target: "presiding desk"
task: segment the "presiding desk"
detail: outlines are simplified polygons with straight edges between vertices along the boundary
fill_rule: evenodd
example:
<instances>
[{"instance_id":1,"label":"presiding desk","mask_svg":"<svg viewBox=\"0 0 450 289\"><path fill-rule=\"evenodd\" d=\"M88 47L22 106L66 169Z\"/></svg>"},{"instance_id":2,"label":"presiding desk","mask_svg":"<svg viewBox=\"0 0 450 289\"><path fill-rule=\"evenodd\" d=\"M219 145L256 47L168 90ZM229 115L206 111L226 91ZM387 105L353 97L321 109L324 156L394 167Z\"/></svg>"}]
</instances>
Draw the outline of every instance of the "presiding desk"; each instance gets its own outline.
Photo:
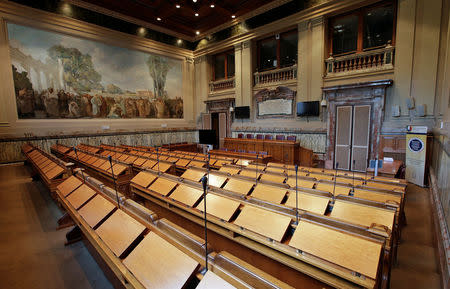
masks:
<instances>
[{"instance_id":1,"label":"presiding desk","mask_svg":"<svg viewBox=\"0 0 450 289\"><path fill-rule=\"evenodd\" d=\"M221 150L211 150L209 152L211 155L215 155L228 157L241 159L245 159L254 161L258 161L260 163L267 164L270 160L271 162L272 156L270 155L266 155L254 153L244 152L225 151Z\"/></svg>"},{"instance_id":2,"label":"presiding desk","mask_svg":"<svg viewBox=\"0 0 450 289\"><path fill-rule=\"evenodd\" d=\"M377 171L380 176L384 176L394 178L398 173L400 169L403 164L403 161L399 160L395 160L391 162L389 161L383 161L383 167ZM367 171L370 172L374 172L374 169L372 168L368 168Z\"/></svg>"},{"instance_id":3,"label":"presiding desk","mask_svg":"<svg viewBox=\"0 0 450 289\"><path fill-rule=\"evenodd\" d=\"M300 146L298 142L285 140L274 140L252 139L228 138L224 138L224 147L228 149L244 150L249 151L265 151L273 157L271 161L292 164L296 163L298 160L298 154Z\"/></svg>"}]
</instances>

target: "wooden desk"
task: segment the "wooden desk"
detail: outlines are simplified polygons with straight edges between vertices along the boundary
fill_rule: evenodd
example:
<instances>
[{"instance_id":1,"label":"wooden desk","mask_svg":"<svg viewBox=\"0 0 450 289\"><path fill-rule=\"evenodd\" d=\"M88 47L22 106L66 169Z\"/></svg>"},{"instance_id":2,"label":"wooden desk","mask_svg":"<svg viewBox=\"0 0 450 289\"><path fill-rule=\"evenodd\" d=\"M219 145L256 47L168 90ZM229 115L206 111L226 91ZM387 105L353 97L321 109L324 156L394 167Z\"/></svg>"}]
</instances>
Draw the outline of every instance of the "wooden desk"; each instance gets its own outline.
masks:
<instances>
[{"instance_id":1,"label":"wooden desk","mask_svg":"<svg viewBox=\"0 0 450 289\"><path fill-rule=\"evenodd\" d=\"M324 215L329 202L332 198L323 196L312 194L305 192L298 191L298 208L302 210L319 214ZM285 204L287 206L295 208L296 206L296 195L295 191L290 191L289 196Z\"/></svg>"},{"instance_id":2,"label":"wooden desk","mask_svg":"<svg viewBox=\"0 0 450 289\"><path fill-rule=\"evenodd\" d=\"M199 161L194 161L194 160L190 162L189 165L190 167L194 167L203 168L203 167L205 164L204 160L203 162Z\"/></svg>"},{"instance_id":3,"label":"wooden desk","mask_svg":"<svg viewBox=\"0 0 450 289\"><path fill-rule=\"evenodd\" d=\"M297 186L300 187L312 189L314 187L315 183L314 181L302 179L303 178L298 178L297 182ZM295 188L296 184L295 175L294 177L290 177L286 180L286 184L288 184L291 188Z\"/></svg>"},{"instance_id":4,"label":"wooden desk","mask_svg":"<svg viewBox=\"0 0 450 289\"><path fill-rule=\"evenodd\" d=\"M229 138L224 138L224 147L230 149L242 150L251 151L265 151L272 156L272 160L275 162L279 162L293 164L297 162L299 146L299 143L293 141L265 140L249 139Z\"/></svg>"},{"instance_id":5,"label":"wooden desk","mask_svg":"<svg viewBox=\"0 0 450 289\"><path fill-rule=\"evenodd\" d=\"M244 176L249 177L255 179L255 178L259 178L261 175L261 173L259 172L257 173L256 171L252 170L242 169L244 170L241 170L239 174L240 176Z\"/></svg>"},{"instance_id":6,"label":"wooden desk","mask_svg":"<svg viewBox=\"0 0 450 289\"><path fill-rule=\"evenodd\" d=\"M316 189L319 190L328 192L335 195L344 195L348 196L350 192L351 188L350 187L340 186L328 183L324 183L318 182L316 185Z\"/></svg>"},{"instance_id":7,"label":"wooden desk","mask_svg":"<svg viewBox=\"0 0 450 289\"><path fill-rule=\"evenodd\" d=\"M362 238L358 237L330 228L309 222L305 220L301 220L298 225L291 240L290 239L289 245L302 251L311 254L335 264L339 265L352 271L355 271L374 279L376 278L380 256L382 248L382 244Z\"/></svg>"},{"instance_id":8,"label":"wooden desk","mask_svg":"<svg viewBox=\"0 0 450 289\"><path fill-rule=\"evenodd\" d=\"M229 151L217 150L211 150L208 152L212 155L216 155L223 156L240 159L245 159L255 161L266 164L267 163L272 159L272 155L266 155L255 153Z\"/></svg>"},{"instance_id":9,"label":"wooden desk","mask_svg":"<svg viewBox=\"0 0 450 289\"><path fill-rule=\"evenodd\" d=\"M332 217L336 218L352 223L359 224L364 226L369 227L374 223L376 224L385 226L392 230L395 216L395 210L391 210L387 209L374 207L353 203L343 200L336 199L335 202L334 207L330 215Z\"/></svg>"},{"instance_id":10,"label":"wooden desk","mask_svg":"<svg viewBox=\"0 0 450 289\"><path fill-rule=\"evenodd\" d=\"M285 172L285 169L284 168L274 167L267 167L265 170L265 172L269 172L281 174Z\"/></svg>"},{"instance_id":11,"label":"wooden desk","mask_svg":"<svg viewBox=\"0 0 450 289\"><path fill-rule=\"evenodd\" d=\"M379 175L394 178L397 174L400 168L403 164L403 161L399 160L395 160L391 162L385 161L383 161L383 166L382 168L378 170ZM372 172L374 172L374 169L370 168L368 168L367 171Z\"/></svg>"},{"instance_id":12,"label":"wooden desk","mask_svg":"<svg viewBox=\"0 0 450 289\"><path fill-rule=\"evenodd\" d=\"M253 199L254 198L255 198L273 203L280 204L286 195L287 189L278 187L271 186L263 184L257 184L251 195Z\"/></svg>"},{"instance_id":13,"label":"wooden desk","mask_svg":"<svg viewBox=\"0 0 450 289\"><path fill-rule=\"evenodd\" d=\"M123 263L142 284L146 288L184 288L184 286L195 272L198 266L197 262L186 255L177 248L156 234L157 233L150 232L124 260Z\"/></svg>"},{"instance_id":14,"label":"wooden desk","mask_svg":"<svg viewBox=\"0 0 450 289\"><path fill-rule=\"evenodd\" d=\"M212 173L210 173L208 182L210 186L218 187L221 188L227 179L227 177L220 175Z\"/></svg>"},{"instance_id":15,"label":"wooden desk","mask_svg":"<svg viewBox=\"0 0 450 289\"><path fill-rule=\"evenodd\" d=\"M142 171L138 173L130 182L138 185L142 187L146 188L157 178L156 175L143 171Z\"/></svg>"},{"instance_id":16,"label":"wooden desk","mask_svg":"<svg viewBox=\"0 0 450 289\"><path fill-rule=\"evenodd\" d=\"M286 178L284 175L278 175L272 174L268 173L270 174L262 174L260 180L273 182L276 183L280 183L280 184L284 183L284 182Z\"/></svg>"},{"instance_id":17,"label":"wooden desk","mask_svg":"<svg viewBox=\"0 0 450 289\"><path fill-rule=\"evenodd\" d=\"M385 203L394 203L398 206L402 203L402 198L401 193L397 192L388 192L390 193L385 192L372 190L367 190L358 188L354 188L353 196L358 198L375 201Z\"/></svg>"},{"instance_id":18,"label":"wooden desk","mask_svg":"<svg viewBox=\"0 0 450 289\"><path fill-rule=\"evenodd\" d=\"M230 175L234 175L239 173L240 171L240 169L235 167L222 166L219 170L220 172L229 173Z\"/></svg>"},{"instance_id":19,"label":"wooden desk","mask_svg":"<svg viewBox=\"0 0 450 289\"><path fill-rule=\"evenodd\" d=\"M65 198L82 184L82 181L75 177L75 176L71 176L62 183L57 186L57 188L61 193Z\"/></svg>"},{"instance_id":20,"label":"wooden desk","mask_svg":"<svg viewBox=\"0 0 450 289\"><path fill-rule=\"evenodd\" d=\"M93 228L96 226L116 208L114 204L113 204L101 195L98 194L93 198L85 205L78 211L83 218L89 225L89 226Z\"/></svg>"},{"instance_id":21,"label":"wooden desk","mask_svg":"<svg viewBox=\"0 0 450 289\"><path fill-rule=\"evenodd\" d=\"M224 187L225 190L227 190L238 193L243 195L247 195L252 187L253 187L254 183L242 180L235 178L230 178Z\"/></svg>"},{"instance_id":22,"label":"wooden desk","mask_svg":"<svg viewBox=\"0 0 450 289\"><path fill-rule=\"evenodd\" d=\"M252 206L246 205L242 210L234 222L234 224L257 233L270 238L276 241L281 242L291 221L290 217L285 216L265 210L261 209Z\"/></svg>"},{"instance_id":23,"label":"wooden desk","mask_svg":"<svg viewBox=\"0 0 450 289\"><path fill-rule=\"evenodd\" d=\"M152 185L150 185L149 189L153 191L162 195L167 196L177 184L177 183L163 178L159 178L155 181L154 181Z\"/></svg>"},{"instance_id":24,"label":"wooden desk","mask_svg":"<svg viewBox=\"0 0 450 289\"><path fill-rule=\"evenodd\" d=\"M223 197L208 193L206 196L207 206L207 213L212 215L220 219L228 222L236 212L240 205L240 203L236 201ZM197 209L203 212L204 210L204 202L203 200L197 205Z\"/></svg>"},{"instance_id":25,"label":"wooden desk","mask_svg":"<svg viewBox=\"0 0 450 289\"><path fill-rule=\"evenodd\" d=\"M203 192L200 190L181 184L175 190L169 197L172 199L182 203L190 207L193 207L202 196Z\"/></svg>"},{"instance_id":26,"label":"wooden desk","mask_svg":"<svg viewBox=\"0 0 450 289\"><path fill-rule=\"evenodd\" d=\"M77 210L90 199L96 194L96 192L88 186L86 184L82 184L68 196L66 198L73 207Z\"/></svg>"},{"instance_id":27,"label":"wooden desk","mask_svg":"<svg viewBox=\"0 0 450 289\"><path fill-rule=\"evenodd\" d=\"M144 233L146 227L131 217L121 210L116 210L109 218L96 229L96 231L99 236L119 259L126 250L140 235Z\"/></svg>"},{"instance_id":28,"label":"wooden desk","mask_svg":"<svg viewBox=\"0 0 450 289\"><path fill-rule=\"evenodd\" d=\"M209 269L200 282L197 286L196 289L208 289L215 288L228 289L232 289L236 288L215 274L210 270Z\"/></svg>"},{"instance_id":29,"label":"wooden desk","mask_svg":"<svg viewBox=\"0 0 450 289\"><path fill-rule=\"evenodd\" d=\"M182 178L194 181L195 182L199 182L201 178L205 175L205 172L198 170L192 169L188 169L181 175L181 179Z\"/></svg>"},{"instance_id":30,"label":"wooden desk","mask_svg":"<svg viewBox=\"0 0 450 289\"><path fill-rule=\"evenodd\" d=\"M381 182L369 181L367 181L365 185L366 186L368 187L381 189L399 192L405 192L405 187L400 185L396 185L395 183L390 184Z\"/></svg>"}]
</instances>

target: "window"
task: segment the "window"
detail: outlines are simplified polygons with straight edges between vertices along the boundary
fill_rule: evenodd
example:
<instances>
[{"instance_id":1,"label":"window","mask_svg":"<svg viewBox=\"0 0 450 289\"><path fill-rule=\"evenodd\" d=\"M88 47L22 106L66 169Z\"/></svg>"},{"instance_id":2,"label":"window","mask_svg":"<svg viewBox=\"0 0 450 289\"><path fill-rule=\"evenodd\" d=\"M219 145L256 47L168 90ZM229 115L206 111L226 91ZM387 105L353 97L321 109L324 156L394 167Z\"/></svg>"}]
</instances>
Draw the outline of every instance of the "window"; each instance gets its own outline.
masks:
<instances>
[{"instance_id":1,"label":"window","mask_svg":"<svg viewBox=\"0 0 450 289\"><path fill-rule=\"evenodd\" d=\"M261 71L285 67L293 65L297 62L297 53L298 55L297 47L298 35L296 30L275 35L265 39L258 41L257 45L258 49L258 70Z\"/></svg>"},{"instance_id":2,"label":"window","mask_svg":"<svg viewBox=\"0 0 450 289\"><path fill-rule=\"evenodd\" d=\"M386 45L390 41L393 45L395 36L394 22L395 18L395 6L393 2L389 1L385 4L363 8L344 15L335 17L330 19L329 24L329 33L330 53L334 55L346 54L347 53L361 52L365 50L376 48Z\"/></svg>"},{"instance_id":3,"label":"window","mask_svg":"<svg viewBox=\"0 0 450 289\"><path fill-rule=\"evenodd\" d=\"M234 51L229 51L219 54L213 56L214 69L213 70L213 80L227 79L230 78L234 77L235 73L235 64Z\"/></svg>"}]
</instances>

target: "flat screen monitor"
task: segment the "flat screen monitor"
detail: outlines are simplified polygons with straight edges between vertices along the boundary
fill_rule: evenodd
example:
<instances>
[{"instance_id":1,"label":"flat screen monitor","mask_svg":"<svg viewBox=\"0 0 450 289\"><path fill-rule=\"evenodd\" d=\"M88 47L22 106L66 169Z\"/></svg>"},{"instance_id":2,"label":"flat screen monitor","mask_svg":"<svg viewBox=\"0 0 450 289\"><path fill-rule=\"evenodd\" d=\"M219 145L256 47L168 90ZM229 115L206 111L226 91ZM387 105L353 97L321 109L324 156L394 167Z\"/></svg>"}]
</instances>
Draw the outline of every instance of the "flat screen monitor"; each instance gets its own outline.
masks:
<instances>
[{"instance_id":1,"label":"flat screen monitor","mask_svg":"<svg viewBox=\"0 0 450 289\"><path fill-rule=\"evenodd\" d=\"M297 105L297 116L319 116L320 101L309 101L307 102L298 102Z\"/></svg>"},{"instance_id":2,"label":"flat screen monitor","mask_svg":"<svg viewBox=\"0 0 450 289\"><path fill-rule=\"evenodd\" d=\"M248 106L241 106L239 107L235 107L235 118L238 119L246 119L250 118L250 107Z\"/></svg>"},{"instance_id":3,"label":"flat screen monitor","mask_svg":"<svg viewBox=\"0 0 450 289\"><path fill-rule=\"evenodd\" d=\"M216 131L214 130L199 130L199 143L201 144L205 144L216 145L217 138L216 137Z\"/></svg>"}]
</instances>

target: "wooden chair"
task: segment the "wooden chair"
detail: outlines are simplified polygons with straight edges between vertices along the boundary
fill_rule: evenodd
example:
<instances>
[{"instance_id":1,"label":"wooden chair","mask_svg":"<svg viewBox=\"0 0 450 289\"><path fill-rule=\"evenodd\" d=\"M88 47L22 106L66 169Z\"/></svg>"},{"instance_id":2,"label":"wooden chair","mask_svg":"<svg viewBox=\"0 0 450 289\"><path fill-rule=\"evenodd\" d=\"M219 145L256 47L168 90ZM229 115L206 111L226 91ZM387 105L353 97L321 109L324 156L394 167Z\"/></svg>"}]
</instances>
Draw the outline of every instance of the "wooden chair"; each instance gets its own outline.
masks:
<instances>
[{"instance_id":1,"label":"wooden chair","mask_svg":"<svg viewBox=\"0 0 450 289\"><path fill-rule=\"evenodd\" d=\"M246 138L249 139L254 139L254 135L252 134L246 134Z\"/></svg>"},{"instance_id":2,"label":"wooden chair","mask_svg":"<svg viewBox=\"0 0 450 289\"><path fill-rule=\"evenodd\" d=\"M288 136L287 139L289 141L296 141L296 136Z\"/></svg>"},{"instance_id":3,"label":"wooden chair","mask_svg":"<svg viewBox=\"0 0 450 289\"><path fill-rule=\"evenodd\" d=\"M261 134L257 134L256 137L256 139L261 139L259 140L263 139L263 135Z\"/></svg>"},{"instance_id":4,"label":"wooden chair","mask_svg":"<svg viewBox=\"0 0 450 289\"><path fill-rule=\"evenodd\" d=\"M242 139L244 135L245 134L239 133L238 136L238 138Z\"/></svg>"},{"instance_id":5,"label":"wooden chair","mask_svg":"<svg viewBox=\"0 0 450 289\"><path fill-rule=\"evenodd\" d=\"M285 136L283 135L276 135L276 140L285 140Z\"/></svg>"},{"instance_id":6,"label":"wooden chair","mask_svg":"<svg viewBox=\"0 0 450 289\"><path fill-rule=\"evenodd\" d=\"M266 140L272 140L273 138L273 136L271 135L265 135L264 138Z\"/></svg>"}]
</instances>

